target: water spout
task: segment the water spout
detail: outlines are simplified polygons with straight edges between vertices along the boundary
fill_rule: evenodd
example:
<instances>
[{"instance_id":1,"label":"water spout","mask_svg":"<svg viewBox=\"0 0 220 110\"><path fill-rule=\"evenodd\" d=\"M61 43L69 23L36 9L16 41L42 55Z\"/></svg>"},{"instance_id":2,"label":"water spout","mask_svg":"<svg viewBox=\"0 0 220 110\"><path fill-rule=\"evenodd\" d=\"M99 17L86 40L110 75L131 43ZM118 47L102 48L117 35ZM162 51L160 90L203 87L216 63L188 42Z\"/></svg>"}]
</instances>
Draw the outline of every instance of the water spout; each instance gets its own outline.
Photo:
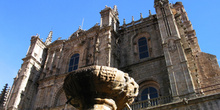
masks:
<instances>
[{"instance_id":1,"label":"water spout","mask_svg":"<svg viewBox=\"0 0 220 110\"><path fill-rule=\"evenodd\" d=\"M65 104L65 106L64 110L68 110L67 109L68 104Z\"/></svg>"},{"instance_id":2,"label":"water spout","mask_svg":"<svg viewBox=\"0 0 220 110\"><path fill-rule=\"evenodd\" d=\"M129 104L127 103L126 102L126 106L128 110L132 110Z\"/></svg>"}]
</instances>

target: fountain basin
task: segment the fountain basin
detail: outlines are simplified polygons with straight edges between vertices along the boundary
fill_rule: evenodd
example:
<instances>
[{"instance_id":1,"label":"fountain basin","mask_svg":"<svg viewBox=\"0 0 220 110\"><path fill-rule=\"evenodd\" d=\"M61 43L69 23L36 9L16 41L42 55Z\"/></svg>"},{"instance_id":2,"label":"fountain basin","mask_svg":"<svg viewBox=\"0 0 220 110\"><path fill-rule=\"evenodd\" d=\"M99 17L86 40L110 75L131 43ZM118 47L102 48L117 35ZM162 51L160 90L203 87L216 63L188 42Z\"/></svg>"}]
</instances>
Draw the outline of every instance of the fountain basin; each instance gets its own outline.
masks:
<instances>
[{"instance_id":1,"label":"fountain basin","mask_svg":"<svg viewBox=\"0 0 220 110\"><path fill-rule=\"evenodd\" d=\"M131 104L134 100L134 99L138 94L138 85L134 80L134 79L128 76L128 74L121 71L115 68L104 66L98 66L94 65L96 66L91 66L83 68L80 69L72 72L67 75L64 81L63 89L64 89L66 96L70 104L77 108L81 110L119 110L123 109L126 105Z\"/></svg>"}]
</instances>

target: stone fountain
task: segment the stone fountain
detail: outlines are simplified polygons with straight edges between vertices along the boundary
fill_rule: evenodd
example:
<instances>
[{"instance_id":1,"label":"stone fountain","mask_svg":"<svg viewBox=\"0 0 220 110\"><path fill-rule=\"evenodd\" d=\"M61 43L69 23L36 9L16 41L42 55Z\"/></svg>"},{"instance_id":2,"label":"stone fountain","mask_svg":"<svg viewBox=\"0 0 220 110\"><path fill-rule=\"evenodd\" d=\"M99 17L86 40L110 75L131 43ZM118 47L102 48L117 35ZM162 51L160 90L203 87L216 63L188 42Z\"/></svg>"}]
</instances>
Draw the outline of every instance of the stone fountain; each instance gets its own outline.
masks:
<instances>
[{"instance_id":1,"label":"stone fountain","mask_svg":"<svg viewBox=\"0 0 220 110\"><path fill-rule=\"evenodd\" d=\"M68 74L64 81L64 83L63 87L67 98L69 103L80 110L122 110L125 106L129 106L134 100L134 99L138 94L138 90L139 86L138 85L134 80L134 79L128 76L128 74L121 71L115 68L104 66L91 66L89 67L82 68L80 69L72 72Z\"/></svg>"}]
</instances>

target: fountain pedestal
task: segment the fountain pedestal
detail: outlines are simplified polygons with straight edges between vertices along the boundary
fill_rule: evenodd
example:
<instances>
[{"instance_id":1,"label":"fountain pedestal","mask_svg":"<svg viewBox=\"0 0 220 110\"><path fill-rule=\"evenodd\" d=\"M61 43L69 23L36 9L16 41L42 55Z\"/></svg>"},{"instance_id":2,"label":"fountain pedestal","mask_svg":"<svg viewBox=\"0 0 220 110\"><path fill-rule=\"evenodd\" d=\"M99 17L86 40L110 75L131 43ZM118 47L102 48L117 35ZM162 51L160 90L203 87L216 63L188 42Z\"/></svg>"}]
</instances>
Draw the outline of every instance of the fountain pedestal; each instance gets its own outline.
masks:
<instances>
[{"instance_id":1,"label":"fountain pedestal","mask_svg":"<svg viewBox=\"0 0 220 110\"><path fill-rule=\"evenodd\" d=\"M119 110L123 109L126 105L131 104L134 100L134 99L138 94L138 84L132 79L134 78L129 77L128 74L121 71L115 68L103 66L91 66L89 67L82 68L80 69L72 72L68 74L64 81L63 89L64 89L67 98L70 104L77 108L81 110Z\"/></svg>"}]
</instances>

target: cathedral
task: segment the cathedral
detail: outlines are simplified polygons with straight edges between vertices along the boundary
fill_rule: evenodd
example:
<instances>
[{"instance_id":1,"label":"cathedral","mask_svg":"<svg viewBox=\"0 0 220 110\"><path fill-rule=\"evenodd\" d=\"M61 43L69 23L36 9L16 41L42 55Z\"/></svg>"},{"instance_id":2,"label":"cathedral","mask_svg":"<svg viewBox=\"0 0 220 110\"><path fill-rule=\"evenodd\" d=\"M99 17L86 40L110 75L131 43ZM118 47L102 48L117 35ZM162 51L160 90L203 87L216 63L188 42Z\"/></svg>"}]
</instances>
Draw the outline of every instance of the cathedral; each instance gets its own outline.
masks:
<instances>
[{"instance_id":1,"label":"cathedral","mask_svg":"<svg viewBox=\"0 0 220 110\"><path fill-rule=\"evenodd\" d=\"M155 0L154 3L156 14L149 13L149 17L143 18L142 13L139 20L135 21L133 20L129 23L124 22L120 24L119 20L117 6L111 7L106 7L100 12L101 18L101 22L92 27L88 30L84 30L80 28L65 40L59 39L52 42L52 31L50 31L45 43L40 39L38 35L31 37L31 42L26 56L22 59L23 63L16 76L12 87L5 103L4 110L65 110L77 110L72 105L66 105L67 100L63 88L64 80L67 74L78 69L94 65L113 67L127 73L136 81L139 86L139 93L130 107L134 110L154 110L220 110L220 69L215 55L202 52L199 46L195 31L192 26L182 2L171 3L167 0Z\"/></svg>"}]
</instances>

